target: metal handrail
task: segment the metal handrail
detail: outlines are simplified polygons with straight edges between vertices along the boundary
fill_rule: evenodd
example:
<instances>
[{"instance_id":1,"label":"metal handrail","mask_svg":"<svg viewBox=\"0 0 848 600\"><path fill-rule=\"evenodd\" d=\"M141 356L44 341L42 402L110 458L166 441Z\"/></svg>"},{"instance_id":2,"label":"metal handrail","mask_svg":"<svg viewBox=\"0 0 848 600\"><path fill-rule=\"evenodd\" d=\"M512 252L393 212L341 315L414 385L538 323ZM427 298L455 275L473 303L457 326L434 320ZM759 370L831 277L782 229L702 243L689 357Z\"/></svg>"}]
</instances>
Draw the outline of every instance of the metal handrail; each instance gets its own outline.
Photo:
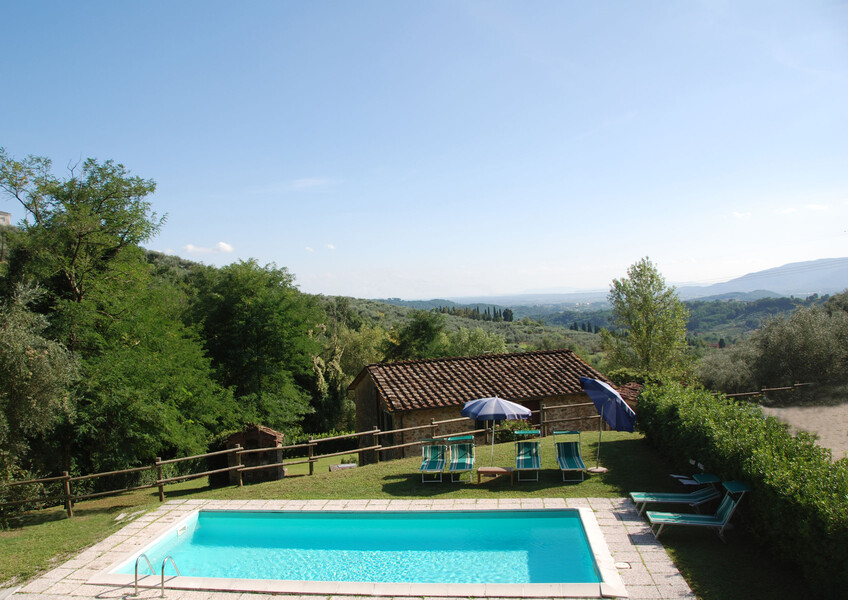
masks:
<instances>
[{"instance_id":1,"label":"metal handrail","mask_svg":"<svg viewBox=\"0 0 848 600\"><path fill-rule=\"evenodd\" d=\"M134 587L134 591L133 596L138 596L138 568L139 562L143 557L152 573L155 577L155 571L149 559L146 554L142 553L137 558L135 562L135 570Z\"/></svg>"},{"instance_id":2,"label":"metal handrail","mask_svg":"<svg viewBox=\"0 0 848 600\"><path fill-rule=\"evenodd\" d=\"M162 563L161 580L161 590L160 597L164 598L165 594L164 595L165 586L164 588L165 580L165 568L167 561L171 560L170 561L174 568L176 572L177 576L182 576L172 556L169 555L164 558Z\"/></svg>"}]
</instances>

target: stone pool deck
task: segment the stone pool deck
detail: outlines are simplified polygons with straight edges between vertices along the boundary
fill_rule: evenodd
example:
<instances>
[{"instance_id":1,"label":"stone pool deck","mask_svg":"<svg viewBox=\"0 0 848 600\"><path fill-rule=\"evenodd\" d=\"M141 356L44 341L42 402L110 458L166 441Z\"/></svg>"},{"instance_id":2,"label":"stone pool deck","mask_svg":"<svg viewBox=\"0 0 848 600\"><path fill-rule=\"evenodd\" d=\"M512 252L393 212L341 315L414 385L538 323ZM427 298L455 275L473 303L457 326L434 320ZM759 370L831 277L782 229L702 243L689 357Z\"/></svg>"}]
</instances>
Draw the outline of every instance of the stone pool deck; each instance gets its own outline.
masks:
<instances>
[{"instance_id":1,"label":"stone pool deck","mask_svg":"<svg viewBox=\"0 0 848 600\"><path fill-rule=\"evenodd\" d=\"M569 508L590 508L595 516L618 572L630 598L647 599L675 599L696 597L670 559L661 543L654 539L644 519L639 516L631 501L623 498L547 498L543 499L449 500L267 500L227 501L194 499L169 501L153 511L137 516L119 531L42 576L32 580L9 595L9 590L0 590L0 600L106 600L132 597L133 585L105 585L88 583L102 571L122 558L135 553L178 521L197 509L312 510L467 510ZM275 597L279 600L351 600L362 597L408 600L411 596L389 593L382 595L364 594L352 584L339 583L338 592L331 595L286 594L282 596L262 593L219 592L171 589L166 578L165 598L171 600L268 600ZM139 598L159 598L159 578L148 577L140 584L156 587L139 589ZM485 598L503 597L494 593Z\"/></svg>"}]
</instances>

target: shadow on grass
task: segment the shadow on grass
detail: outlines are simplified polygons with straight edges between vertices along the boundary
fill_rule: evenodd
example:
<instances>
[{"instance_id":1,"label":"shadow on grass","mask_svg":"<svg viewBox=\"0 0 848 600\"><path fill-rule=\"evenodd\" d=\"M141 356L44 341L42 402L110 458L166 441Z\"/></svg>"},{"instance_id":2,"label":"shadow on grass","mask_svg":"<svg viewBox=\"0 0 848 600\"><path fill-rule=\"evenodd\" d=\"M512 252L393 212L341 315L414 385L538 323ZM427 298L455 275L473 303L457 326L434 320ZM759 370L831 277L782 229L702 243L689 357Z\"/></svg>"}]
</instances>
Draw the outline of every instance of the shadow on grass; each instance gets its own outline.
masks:
<instances>
[{"instance_id":1,"label":"shadow on grass","mask_svg":"<svg viewBox=\"0 0 848 600\"><path fill-rule=\"evenodd\" d=\"M560 470L542 468L539 481L518 481L517 474L512 485L508 476L502 476L495 478L484 477L478 485L475 471L472 475L472 480L452 482L446 473L441 482L422 482L419 472L387 475L382 478L385 482L381 488L384 493L400 498L440 496L462 492L472 496L477 492L487 493L520 494L528 494L538 496L540 492L549 491L548 496L561 496L564 489L577 489L579 482L571 483L562 481ZM587 482L592 478L587 475Z\"/></svg>"},{"instance_id":2,"label":"shadow on grass","mask_svg":"<svg viewBox=\"0 0 848 600\"><path fill-rule=\"evenodd\" d=\"M604 441L601 445L601 454L600 465L610 470L602 475L604 482L618 491L619 495L626 497L633 491L683 491L669 475L675 469L643 439L619 439L608 443ZM596 465L594 460L586 463L589 467ZM594 443L593 454L598 446Z\"/></svg>"},{"instance_id":3,"label":"shadow on grass","mask_svg":"<svg viewBox=\"0 0 848 600\"><path fill-rule=\"evenodd\" d=\"M4 517L1 522L9 529L16 529L48 523L60 521L68 518L66 512L61 508L50 508L8 517Z\"/></svg>"},{"instance_id":4,"label":"shadow on grass","mask_svg":"<svg viewBox=\"0 0 848 600\"><path fill-rule=\"evenodd\" d=\"M10 530L62 521L69 518L67 513L63 507L53 507L30 512L8 518L4 521ZM74 504L73 509L74 518L81 518L124 511L138 511L138 504L128 498L126 503L112 502L104 504L102 500L98 503L84 501L78 504ZM114 496L109 499L115 500Z\"/></svg>"}]
</instances>

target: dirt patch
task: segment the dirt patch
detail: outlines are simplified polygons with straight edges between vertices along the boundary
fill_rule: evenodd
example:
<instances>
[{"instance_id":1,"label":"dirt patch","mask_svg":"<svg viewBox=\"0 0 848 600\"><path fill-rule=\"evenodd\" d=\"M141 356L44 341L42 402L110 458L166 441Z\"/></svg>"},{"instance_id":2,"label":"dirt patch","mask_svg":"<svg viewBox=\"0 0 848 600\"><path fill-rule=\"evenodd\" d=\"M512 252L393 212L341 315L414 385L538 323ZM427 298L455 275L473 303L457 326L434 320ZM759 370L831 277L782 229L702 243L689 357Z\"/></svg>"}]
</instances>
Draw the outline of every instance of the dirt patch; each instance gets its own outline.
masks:
<instances>
[{"instance_id":1,"label":"dirt patch","mask_svg":"<svg viewBox=\"0 0 848 600\"><path fill-rule=\"evenodd\" d=\"M848 403L834 406L796 407L773 408L762 407L764 414L775 417L789 424L793 431L802 430L819 435L818 444L832 450L834 459L840 459L848 456Z\"/></svg>"}]
</instances>

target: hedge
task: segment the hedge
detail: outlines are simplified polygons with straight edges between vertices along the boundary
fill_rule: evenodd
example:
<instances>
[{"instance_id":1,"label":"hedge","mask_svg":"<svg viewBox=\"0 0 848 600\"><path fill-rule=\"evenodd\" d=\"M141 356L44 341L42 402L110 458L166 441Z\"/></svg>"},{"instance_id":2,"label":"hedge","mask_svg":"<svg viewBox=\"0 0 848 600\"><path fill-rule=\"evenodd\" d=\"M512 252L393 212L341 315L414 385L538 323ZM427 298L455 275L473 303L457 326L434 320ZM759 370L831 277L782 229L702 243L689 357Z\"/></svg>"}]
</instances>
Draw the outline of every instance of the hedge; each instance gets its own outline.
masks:
<instances>
[{"instance_id":1,"label":"hedge","mask_svg":"<svg viewBox=\"0 0 848 600\"><path fill-rule=\"evenodd\" d=\"M814 436L803 432L793 437L786 425L772 417L765 418L758 406L738 402L703 390L671 384L663 386L649 385L642 392L639 402L639 426L651 443L681 467L692 457L723 480L744 480L753 488L745 497L735 517L775 554L800 566L809 584L816 587L820 594L843 598L848 585L848 457L834 462L830 450L816 446Z\"/></svg>"}]
</instances>

